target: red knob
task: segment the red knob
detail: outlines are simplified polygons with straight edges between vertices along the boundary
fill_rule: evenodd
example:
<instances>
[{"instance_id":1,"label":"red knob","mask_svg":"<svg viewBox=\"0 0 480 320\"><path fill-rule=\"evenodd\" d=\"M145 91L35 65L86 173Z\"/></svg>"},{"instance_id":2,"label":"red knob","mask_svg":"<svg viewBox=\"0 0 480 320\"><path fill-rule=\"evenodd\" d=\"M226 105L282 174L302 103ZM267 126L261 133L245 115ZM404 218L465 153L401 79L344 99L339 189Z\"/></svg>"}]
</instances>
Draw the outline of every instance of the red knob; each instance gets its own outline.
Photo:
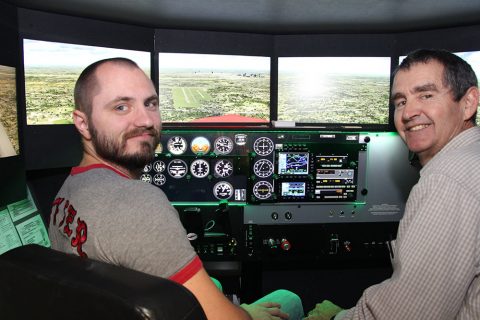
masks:
<instances>
[{"instance_id":1,"label":"red knob","mask_svg":"<svg viewBox=\"0 0 480 320\"><path fill-rule=\"evenodd\" d=\"M282 248L280 249L287 251L291 249L291 245L289 241L286 239L282 239L280 247Z\"/></svg>"}]
</instances>

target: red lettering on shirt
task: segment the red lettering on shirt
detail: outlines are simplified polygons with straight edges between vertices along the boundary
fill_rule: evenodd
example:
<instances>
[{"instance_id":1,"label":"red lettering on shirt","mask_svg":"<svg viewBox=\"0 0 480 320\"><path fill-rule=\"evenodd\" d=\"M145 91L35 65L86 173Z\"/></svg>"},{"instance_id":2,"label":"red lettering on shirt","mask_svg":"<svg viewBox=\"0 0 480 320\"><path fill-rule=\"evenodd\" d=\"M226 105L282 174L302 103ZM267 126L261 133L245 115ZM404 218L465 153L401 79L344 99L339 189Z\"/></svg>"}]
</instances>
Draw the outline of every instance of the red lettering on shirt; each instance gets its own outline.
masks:
<instances>
[{"instance_id":1,"label":"red lettering on shirt","mask_svg":"<svg viewBox=\"0 0 480 320\"><path fill-rule=\"evenodd\" d=\"M88 257L86 253L82 251L83 242L84 244L87 240L87 225L84 221L79 218L77 218L76 236L72 238L71 243L72 246L77 248L77 252L81 258L82 257L86 258Z\"/></svg>"},{"instance_id":2,"label":"red lettering on shirt","mask_svg":"<svg viewBox=\"0 0 480 320\"><path fill-rule=\"evenodd\" d=\"M64 205L63 212L63 217L58 226L60 227L64 224L66 216L67 216L67 212L70 202L69 204L69 200L66 200Z\"/></svg>"},{"instance_id":3,"label":"red lettering on shirt","mask_svg":"<svg viewBox=\"0 0 480 320\"><path fill-rule=\"evenodd\" d=\"M86 243L88 236L87 230L88 230L86 222L78 217L77 217L75 229L75 234L72 230L75 222L75 218L77 215L77 211L74 207L69 201L64 198L56 198L52 204L52 214L50 223L53 225L57 225L57 216L59 213L61 204L64 203L63 208L63 217L61 221L59 221L58 227L60 232L64 234L69 238L71 238L70 245L75 248L79 256L84 258L88 258L88 256L83 250L83 244ZM63 229L61 228L63 225Z\"/></svg>"},{"instance_id":4,"label":"red lettering on shirt","mask_svg":"<svg viewBox=\"0 0 480 320\"><path fill-rule=\"evenodd\" d=\"M71 204L68 206L67 213L66 221L63 231L64 229L64 233L68 235L69 238L72 234L72 231L69 226L74 220L75 216L77 212L73 207ZM68 201L67 202L68 204Z\"/></svg>"},{"instance_id":5,"label":"red lettering on shirt","mask_svg":"<svg viewBox=\"0 0 480 320\"><path fill-rule=\"evenodd\" d=\"M56 198L52 204L52 211L55 210L54 214L53 215L53 225L56 225L56 218L59 211L59 207L60 205L64 200L64 198Z\"/></svg>"}]
</instances>

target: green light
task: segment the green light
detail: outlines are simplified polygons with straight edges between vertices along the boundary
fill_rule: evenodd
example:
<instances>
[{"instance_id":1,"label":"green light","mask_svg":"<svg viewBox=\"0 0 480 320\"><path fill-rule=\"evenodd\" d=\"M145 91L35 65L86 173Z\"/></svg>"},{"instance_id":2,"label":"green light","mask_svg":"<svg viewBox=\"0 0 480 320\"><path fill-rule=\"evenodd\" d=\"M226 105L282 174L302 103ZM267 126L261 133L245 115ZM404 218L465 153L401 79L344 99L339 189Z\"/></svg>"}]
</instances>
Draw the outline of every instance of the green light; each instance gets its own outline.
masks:
<instances>
[{"instance_id":1,"label":"green light","mask_svg":"<svg viewBox=\"0 0 480 320\"><path fill-rule=\"evenodd\" d=\"M177 206L217 206L225 202L171 202L172 205ZM248 204L244 203L239 203L227 202L228 206L245 206Z\"/></svg>"}]
</instances>

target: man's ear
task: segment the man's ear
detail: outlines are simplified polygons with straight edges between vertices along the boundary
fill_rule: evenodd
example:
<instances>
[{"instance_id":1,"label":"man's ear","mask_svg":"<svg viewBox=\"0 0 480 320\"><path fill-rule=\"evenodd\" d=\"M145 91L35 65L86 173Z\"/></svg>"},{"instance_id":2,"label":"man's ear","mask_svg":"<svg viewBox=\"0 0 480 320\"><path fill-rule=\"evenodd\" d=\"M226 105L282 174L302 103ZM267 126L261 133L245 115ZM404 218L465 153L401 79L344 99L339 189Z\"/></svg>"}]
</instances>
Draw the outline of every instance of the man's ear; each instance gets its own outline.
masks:
<instances>
[{"instance_id":1,"label":"man's ear","mask_svg":"<svg viewBox=\"0 0 480 320\"><path fill-rule=\"evenodd\" d=\"M476 87L470 87L462 98L462 106L464 109L464 120L468 120L471 119L477 110L479 101L479 89Z\"/></svg>"},{"instance_id":2,"label":"man's ear","mask_svg":"<svg viewBox=\"0 0 480 320\"><path fill-rule=\"evenodd\" d=\"M88 119L85 113L79 110L74 110L73 113L73 120L74 124L78 131L84 139L89 140L91 139L91 135L89 130L89 126Z\"/></svg>"}]
</instances>

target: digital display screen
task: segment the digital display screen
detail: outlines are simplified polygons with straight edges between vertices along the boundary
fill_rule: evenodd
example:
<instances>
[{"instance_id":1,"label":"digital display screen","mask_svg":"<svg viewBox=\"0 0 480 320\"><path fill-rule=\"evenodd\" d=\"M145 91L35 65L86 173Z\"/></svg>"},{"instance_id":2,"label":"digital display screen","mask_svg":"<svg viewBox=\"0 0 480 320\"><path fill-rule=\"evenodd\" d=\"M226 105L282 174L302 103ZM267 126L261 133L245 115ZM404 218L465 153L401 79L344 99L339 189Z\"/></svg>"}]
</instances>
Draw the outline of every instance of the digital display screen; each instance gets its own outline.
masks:
<instances>
[{"instance_id":1,"label":"digital display screen","mask_svg":"<svg viewBox=\"0 0 480 320\"><path fill-rule=\"evenodd\" d=\"M278 152L278 174L283 175L305 175L309 173L309 152Z\"/></svg>"},{"instance_id":2,"label":"digital display screen","mask_svg":"<svg viewBox=\"0 0 480 320\"><path fill-rule=\"evenodd\" d=\"M159 53L159 94L163 122L211 122L222 123L227 122L248 123L253 122L266 123L270 121L270 57L229 55L180 53Z\"/></svg>"},{"instance_id":3,"label":"digital display screen","mask_svg":"<svg viewBox=\"0 0 480 320\"><path fill-rule=\"evenodd\" d=\"M391 57L278 57L278 120L294 121L298 123L353 124L370 124L387 125L389 120L389 101Z\"/></svg>"},{"instance_id":4,"label":"digital display screen","mask_svg":"<svg viewBox=\"0 0 480 320\"><path fill-rule=\"evenodd\" d=\"M32 125L55 124L68 124L73 123L72 112L74 110L73 93L75 83L84 68L96 61L108 58L119 57L128 58L136 62L145 73L150 77L150 52L128 50L82 45L24 39L23 43L24 51L25 85L27 124Z\"/></svg>"},{"instance_id":5,"label":"digital display screen","mask_svg":"<svg viewBox=\"0 0 480 320\"><path fill-rule=\"evenodd\" d=\"M16 86L16 72L14 67L0 65L0 158L14 156L19 154L18 120L17 113Z\"/></svg>"},{"instance_id":6,"label":"digital display screen","mask_svg":"<svg viewBox=\"0 0 480 320\"><path fill-rule=\"evenodd\" d=\"M306 193L305 191L306 189L306 183L304 182L282 182L281 185L281 195L284 197L304 197Z\"/></svg>"}]
</instances>

